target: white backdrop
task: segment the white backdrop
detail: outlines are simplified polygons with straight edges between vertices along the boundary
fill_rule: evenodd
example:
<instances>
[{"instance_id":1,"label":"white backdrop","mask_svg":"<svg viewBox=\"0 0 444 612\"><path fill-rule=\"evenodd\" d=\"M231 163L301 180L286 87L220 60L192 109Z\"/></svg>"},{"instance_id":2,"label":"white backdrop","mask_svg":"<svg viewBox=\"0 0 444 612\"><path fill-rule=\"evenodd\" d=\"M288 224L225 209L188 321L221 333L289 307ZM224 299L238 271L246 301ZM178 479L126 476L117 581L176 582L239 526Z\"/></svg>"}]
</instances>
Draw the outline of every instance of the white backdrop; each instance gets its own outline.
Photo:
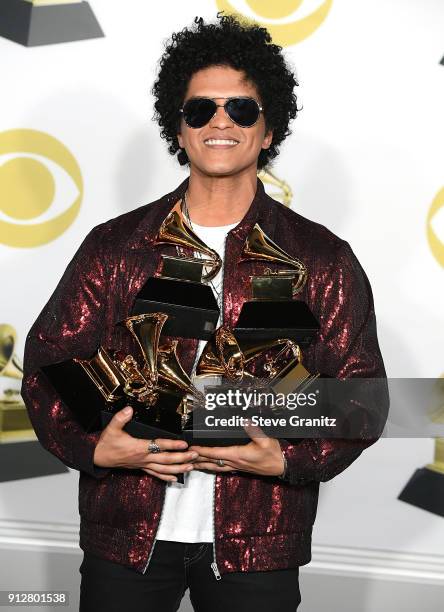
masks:
<instances>
[{"instance_id":1,"label":"white backdrop","mask_svg":"<svg viewBox=\"0 0 444 612\"><path fill-rule=\"evenodd\" d=\"M444 91L443 40L444 4L439 0L335 0L324 22L307 38L284 49L302 84L298 89L304 108L293 124L293 134L283 145L272 171L290 184L294 195L292 207L306 217L323 224L349 242L368 275L373 288L380 344L389 377L438 377L444 372L443 277L444 253L444 196L429 222L439 246L433 252L427 237L427 220L432 203L444 185L442 161ZM217 9L215 0L174 0L156 4L140 0L90 2L106 36L99 39L29 49L0 38L0 151L4 134L11 130L39 130L59 140L74 155L83 176L83 195L79 214L69 228L52 241L30 248L5 245L5 235L0 228L1 295L0 322L14 325L19 335L17 354L22 355L25 336L84 236L94 225L153 200L176 186L187 174L168 153L151 118L153 113L150 89L164 40L175 30L191 23L195 15L214 19ZM431 578L430 564L434 560L444 582L444 524L440 518L395 499L414 470L432 461L432 440L381 440L340 476L322 486L318 516L314 532L315 553L313 567L335 568L335 558L347 559L352 573L354 552L363 550L366 572L374 556L383 570L410 554L412 579ZM36 522L77 525L77 472L62 475L0 484L0 542L9 541L16 521L23 521L31 531ZM54 216L77 197L76 187L62 170L54 204L42 219ZM319 0L307 0L283 23L305 16L323 3ZM0 198L0 221L31 224L40 220L19 221L5 212ZM252 15L245 0L236 0L232 5ZM2 186L2 164L11 157L0 157L0 196L7 195ZM75 529L67 540L75 543Z\"/></svg>"}]
</instances>

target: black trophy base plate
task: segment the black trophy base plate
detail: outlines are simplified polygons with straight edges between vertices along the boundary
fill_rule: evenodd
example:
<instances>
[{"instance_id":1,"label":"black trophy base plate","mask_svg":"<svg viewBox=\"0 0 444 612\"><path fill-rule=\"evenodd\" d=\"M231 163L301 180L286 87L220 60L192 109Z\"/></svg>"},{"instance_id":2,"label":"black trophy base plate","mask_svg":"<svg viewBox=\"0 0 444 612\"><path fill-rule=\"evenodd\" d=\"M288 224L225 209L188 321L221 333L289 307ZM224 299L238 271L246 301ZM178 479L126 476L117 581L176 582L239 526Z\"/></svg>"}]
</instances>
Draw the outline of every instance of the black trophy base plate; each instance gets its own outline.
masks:
<instances>
[{"instance_id":1,"label":"black trophy base plate","mask_svg":"<svg viewBox=\"0 0 444 612\"><path fill-rule=\"evenodd\" d=\"M68 469L62 462L45 450L37 440L31 441L0 443L0 482L4 482L51 475L59 474L68 472Z\"/></svg>"},{"instance_id":2,"label":"black trophy base plate","mask_svg":"<svg viewBox=\"0 0 444 612\"><path fill-rule=\"evenodd\" d=\"M124 431L137 438L146 439L162 438L173 439L186 440L189 445L193 444L203 446L226 446L246 444L251 441L247 434L242 435L242 431L238 436L231 438L227 437L227 430L211 430L211 436L208 435L208 429L202 430L198 429L184 430L180 433L175 433L131 419L124 427ZM113 412L104 410L101 413L102 426L105 427L113 417Z\"/></svg>"},{"instance_id":3,"label":"black trophy base plate","mask_svg":"<svg viewBox=\"0 0 444 612\"><path fill-rule=\"evenodd\" d=\"M255 341L272 340L278 338L288 338L297 342L301 347L308 346L319 329L319 324L305 302L294 300L258 300L244 303L234 330L235 337L241 340L250 340Z\"/></svg>"},{"instance_id":4,"label":"black trophy base plate","mask_svg":"<svg viewBox=\"0 0 444 612\"><path fill-rule=\"evenodd\" d=\"M138 421L133 418L123 428L127 433L134 437L144 439L152 439L156 437L159 438L159 437L171 439L181 439L181 436L177 433L170 432L160 428ZM105 428L114 416L113 411L101 410L101 417L102 427Z\"/></svg>"},{"instance_id":5,"label":"black trophy base plate","mask_svg":"<svg viewBox=\"0 0 444 612\"><path fill-rule=\"evenodd\" d=\"M214 331L219 317L220 311L211 288L207 285L189 281L183 281L159 277L150 277L137 296L132 313L133 315L157 312L162 312L170 316L162 328L162 334L169 336L195 338L206 340L210 339Z\"/></svg>"},{"instance_id":6,"label":"black trophy base plate","mask_svg":"<svg viewBox=\"0 0 444 612\"><path fill-rule=\"evenodd\" d=\"M97 387L86 374L82 367L72 359L41 367L41 369L57 392L73 413L77 421L83 428L87 432L100 431L100 411L104 404L104 399Z\"/></svg>"},{"instance_id":7,"label":"black trophy base plate","mask_svg":"<svg viewBox=\"0 0 444 612\"><path fill-rule=\"evenodd\" d=\"M399 496L398 499L435 514L444 517L444 474L435 471L427 468L417 469Z\"/></svg>"},{"instance_id":8,"label":"black trophy base plate","mask_svg":"<svg viewBox=\"0 0 444 612\"><path fill-rule=\"evenodd\" d=\"M0 0L0 36L29 47L50 44L54 44L103 37L103 32L88 2L78 2L67 4L34 6L28 0Z\"/></svg>"}]
</instances>

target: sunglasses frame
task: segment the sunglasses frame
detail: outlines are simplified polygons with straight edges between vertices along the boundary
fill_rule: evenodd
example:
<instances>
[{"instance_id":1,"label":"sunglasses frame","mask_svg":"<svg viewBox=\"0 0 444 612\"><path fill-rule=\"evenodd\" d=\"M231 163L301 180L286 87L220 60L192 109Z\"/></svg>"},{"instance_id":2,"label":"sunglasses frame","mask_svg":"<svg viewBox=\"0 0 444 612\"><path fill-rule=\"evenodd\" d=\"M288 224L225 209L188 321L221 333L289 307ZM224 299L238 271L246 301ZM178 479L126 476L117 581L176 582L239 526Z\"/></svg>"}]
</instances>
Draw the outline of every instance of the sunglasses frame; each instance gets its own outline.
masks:
<instances>
[{"instance_id":1,"label":"sunglasses frame","mask_svg":"<svg viewBox=\"0 0 444 612\"><path fill-rule=\"evenodd\" d=\"M184 103L183 107L178 110L182 115L187 126L191 129L200 129L209 123L214 117L217 113L217 108L223 107L226 115L234 124L242 128L247 129L254 126L259 121L260 115L263 111L263 107L260 105L256 99L250 96L241 96L219 97L215 97L198 96L190 98ZM210 100L214 102L216 107L214 114L210 118L203 126L197 127L190 126L186 121L184 115L184 108L187 102L192 100ZM230 100L241 99L252 100L257 106L259 112L257 120L252 124L248 126L243 126L239 124L231 118L227 111L226 107ZM218 99L223 99L227 101L223 104L218 104L214 101Z\"/></svg>"}]
</instances>

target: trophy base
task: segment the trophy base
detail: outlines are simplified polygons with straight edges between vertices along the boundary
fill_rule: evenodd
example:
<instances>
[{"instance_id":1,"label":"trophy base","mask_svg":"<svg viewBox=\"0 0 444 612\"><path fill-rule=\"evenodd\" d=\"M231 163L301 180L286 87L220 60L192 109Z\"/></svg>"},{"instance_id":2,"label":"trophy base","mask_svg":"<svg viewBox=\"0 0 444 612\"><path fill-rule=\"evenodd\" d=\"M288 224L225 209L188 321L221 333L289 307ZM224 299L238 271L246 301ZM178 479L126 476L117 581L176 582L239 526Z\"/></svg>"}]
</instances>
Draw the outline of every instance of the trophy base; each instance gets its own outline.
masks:
<instances>
[{"instance_id":1,"label":"trophy base","mask_svg":"<svg viewBox=\"0 0 444 612\"><path fill-rule=\"evenodd\" d=\"M22 401L4 399L0 399L0 443L8 442L33 441L37 440L34 429L31 423L25 406Z\"/></svg>"},{"instance_id":2,"label":"trophy base","mask_svg":"<svg viewBox=\"0 0 444 612\"><path fill-rule=\"evenodd\" d=\"M426 468L417 469L399 496L398 499L435 514L444 517L444 475L436 471Z\"/></svg>"},{"instance_id":3,"label":"trophy base","mask_svg":"<svg viewBox=\"0 0 444 612\"><path fill-rule=\"evenodd\" d=\"M0 0L0 36L29 47L103 37L104 34L95 16L88 3L84 1L61 4L35 6L27 0Z\"/></svg>"},{"instance_id":4,"label":"trophy base","mask_svg":"<svg viewBox=\"0 0 444 612\"><path fill-rule=\"evenodd\" d=\"M41 369L62 399L73 413L77 421L83 428L87 432L92 432L100 430L100 411L103 407L104 403L104 398L96 386L85 373L81 365L73 360L68 360L41 367Z\"/></svg>"},{"instance_id":5,"label":"trophy base","mask_svg":"<svg viewBox=\"0 0 444 612\"><path fill-rule=\"evenodd\" d=\"M68 468L59 460L43 448L39 441L24 441L22 442L9 442L0 444L0 482L3 482L60 474L68 472Z\"/></svg>"},{"instance_id":6,"label":"trophy base","mask_svg":"<svg viewBox=\"0 0 444 612\"><path fill-rule=\"evenodd\" d=\"M234 333L237 339L242 340L261 341L279 338L288 338L295 341L302 347L308 346L319 329L319 324L305 302L294 300L257 300L245 302L242 307L238 320L234 329ZM278 321L278 326L272 324Z\"/></svg>"},{"instance_id":7,"label":"trophy base","mask_svg":"<svg viewBox=\"0 0 444 612\"><path fill-rule=\"evenodd\" d=\"M147 281L137 297L132 313L134 315L157 312L163 312L169 317L162 329L162 334L168 336L195 338L206 340L210 339L216 327L220 311L210 286L195 282L158 277L151 277Z\"/></svg>"},{"instance_id":8,"label":"trophy base","mask_svg":"<svg viewBox=\"0 0 444 612\"><path fill-rule=\"evenodd\" d=\"M150 407L144 407L128 398L121 404L116 405L114 404L109 408L101 409L100 413L101 425L103 429L113 417L115 413L126 405L132 406L133 410L133 418L124 426L124 430L134 437L148 439L152 438L154 433L156 437L166 437L179 440L182 429L182 417L177 411L182 400L182 396L173 392L167 392L164 390L158 390L159 396L157 403Z\"/></svg>"},{"instance_id":9,"label":"trophy base","mask_svg":"<svg viewBox=\"0 0 444 612\"><path fill-rule=\"evenodd\" d=\"M183 433L182 438L186 440L189 446L194 445L201 446L218 447L240 445L248 444L251 440L245 432L243 437L228 437L227 429L218 431L219 430L212 431L210 438L208 435L208 429L202 430L194 429L192 430L184 430Z\"/></svg>"},{"instance_id":10,"label":"trophy base","mask_svg":"<svg viewBox=\"0 0 444 612\"><path fill-rule=\"evenodd\" d=\"M96 385L85 372L80 364L72 359L41 367L41 369L57 392L73 414L76 420L87 433L99 431L103 428L103 413L110 414L110 419L119 410L128 405L132 406L134 410L133 421L140 421L147 425L155 425L156 418L161 415L167 429L177 432L181 432L181 418L177 411L183 395L164 389L158 389L158 400L154 406L147 408L136 400L127 396L123 396L112 403L107 403Z\"/></svg>"},{"instance_id":11,"label":"trophy base","mask_svg":"<svg viewBox=\"0 0 444 612\"><path fill-rule=\"evenodd\" d=\"M132 419L122 429L134 437L148 440L158 438L185 440L190 445L194 444L204 446L226 446L246 444L251 441L244 430L238 432L238 436L228 437L228 433L227 429L221 430L212 430L209 436L209 429L188 429L173 431ZM104 410L101 413L102 427L105 427L113 417L113 412Z\"/></svg>"}]
</instances>

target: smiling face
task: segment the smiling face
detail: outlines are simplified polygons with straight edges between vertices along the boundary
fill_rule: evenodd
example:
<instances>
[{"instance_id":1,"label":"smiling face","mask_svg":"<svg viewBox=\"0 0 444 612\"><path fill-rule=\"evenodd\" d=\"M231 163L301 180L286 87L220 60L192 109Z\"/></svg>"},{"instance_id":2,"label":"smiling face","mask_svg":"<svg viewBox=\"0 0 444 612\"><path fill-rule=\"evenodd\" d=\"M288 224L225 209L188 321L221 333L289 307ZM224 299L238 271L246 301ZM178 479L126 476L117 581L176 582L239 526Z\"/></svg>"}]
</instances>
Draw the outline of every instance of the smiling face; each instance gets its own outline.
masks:
<instances>
[{"instance_id":1,"label":"smiling face","mask_svg":"<svg viewBox=\"0 0 444 612\"><path fill-rule=\"evenodd\" d=\"M258 157L262 148L268 148L272 141L272 131L267 133L263 113L260 113L258 121L252 127L243 128L234 123L226 113L223 107L227 97L246 96L253 97L261 106L261 101L255 86L250 82L245 80L242 72L226 66L211 66L195 73L190 80L184 102L193 97L206 97L214 99L218 107L216 113L208 123L200 128L189 128L182 117L178 137L180 147L184 148L190 161L191 170L209 176L220 176L233 175L249 170L256 172Z\"/></svg>"}]
</instances>

